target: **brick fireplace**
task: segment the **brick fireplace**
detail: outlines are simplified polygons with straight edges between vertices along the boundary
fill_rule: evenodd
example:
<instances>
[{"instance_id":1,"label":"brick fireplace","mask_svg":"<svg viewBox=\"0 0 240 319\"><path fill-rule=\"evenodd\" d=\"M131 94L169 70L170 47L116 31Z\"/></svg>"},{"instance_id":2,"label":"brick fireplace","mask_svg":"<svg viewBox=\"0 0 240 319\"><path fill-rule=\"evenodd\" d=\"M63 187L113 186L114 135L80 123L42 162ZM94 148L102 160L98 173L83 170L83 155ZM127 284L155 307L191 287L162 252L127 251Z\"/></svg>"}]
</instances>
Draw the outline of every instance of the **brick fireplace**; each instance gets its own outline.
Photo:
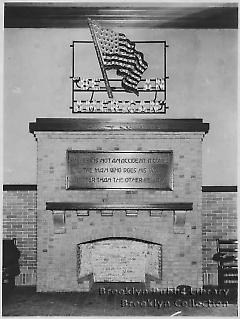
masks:
<instances>
[{"instance_id":1,"label":"brick fireplace","mask_svg":"<svg viewBox=\"0 0 240 319\"><path fill-rule=\"evenodd\" d=\"M162 119L136 120L121 122L110 120L82 119L37 119L35 123L30 123L30 132L34 134L37 141L37 291L89 291L94 282L144 282L147 288L172 288L183 284L197 288L202 287L202 162L202 143L204 135L208 132L209 126L200 119ZM81 178L78 169L78 162L69 166L69 155L73 152L79 152L81 159L92 158L104 161L107 157L111 159L128 158L134 154L136 159L134 165L118 165L118 169L126 169L126 175L122 171L117 175L101 173L93 166L87 166ZM161 165L149 167L142 162L149 163L151 159L162 160ZM83 180L88 180L90 175L98 187L85 185ZM152 174L149 183L144 172L158 168ZM111 168L104 164L100 167L106 172ZM106 178L106 187L102 184ZM157 183L151 182L156 177ZM138 176L139 169L142 173Z\"/></svg>"}]
</instances>

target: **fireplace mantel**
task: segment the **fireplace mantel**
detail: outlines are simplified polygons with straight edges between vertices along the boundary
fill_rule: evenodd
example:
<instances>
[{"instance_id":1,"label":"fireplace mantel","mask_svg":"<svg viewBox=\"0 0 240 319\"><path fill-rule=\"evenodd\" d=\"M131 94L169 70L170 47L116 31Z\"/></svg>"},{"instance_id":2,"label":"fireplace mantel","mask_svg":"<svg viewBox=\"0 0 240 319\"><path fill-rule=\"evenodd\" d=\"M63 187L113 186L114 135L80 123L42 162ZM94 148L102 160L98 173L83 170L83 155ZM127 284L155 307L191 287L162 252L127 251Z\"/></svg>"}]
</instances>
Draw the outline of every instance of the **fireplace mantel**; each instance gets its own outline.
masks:
<instances>
[{"instance_id":1,"label":"fireplace mantel","mask_svg":"<svg viewBox=\"0 0 240 319\"><path fill-rule=\"evenodd\" d=\"M122 204L117 203L117 204L94 203L72 202L46 202L46 210L64 210L62 211L69 210L111 210L162 210L169 211L169 210L173 211L184 210L186 211L193 210L193 203L189 202L172 202L141 204L130 204L126 203Z\"/></svg>"},{"instance_id":2,"label":"fireplace mantel","mask_svg":"<svg viewBox=\"0 0 240 319\"><path fill-rule=\"evenodd\" d=\"M57 291L90 291L94 282L122 280L121 273L128 274L122 279L131 282L142 279L147 289L158 288L165 289L182 285L188 285L194 288L202 288L202 184L202 141L209 128L209 124L198 118L182 119L139 118L135 117L108 118L104 118L39 118L29 126L30 132L36 136L38 169L37 178L37 232L38 240L37 257L38 261L37 288L38 292ZM158 182L168 178L170 180L167 186ZM68 183L71 176L76 177L75 184ZM161 169L169 166L169 170L164 175ZM78 183L86 180L90 181L90 185ZM79 243L81 246L76 257L76 247ZM136 239L143 241L136 244ZM113 250L116 257L112 258ZM162 244L162 251L158 250Z\"/></svg>"},{"instance_id":3,"label":"fireplace mantel","mask_svg":"<svg viewBox=\"0 0 240 319\"><path fill-rule=\"evenodd\" d=\"M31 134L38 131L44 132L49 131L67 132L80 131L134 131L175 132L201 132L208 133L209 129L209 123L204 123L202 119L138 119L123 121L114 121L111 119L90 119L62 118L37 118L35 122L31 122L29 125L29 130Z\"/></svg>"}]
</instances>

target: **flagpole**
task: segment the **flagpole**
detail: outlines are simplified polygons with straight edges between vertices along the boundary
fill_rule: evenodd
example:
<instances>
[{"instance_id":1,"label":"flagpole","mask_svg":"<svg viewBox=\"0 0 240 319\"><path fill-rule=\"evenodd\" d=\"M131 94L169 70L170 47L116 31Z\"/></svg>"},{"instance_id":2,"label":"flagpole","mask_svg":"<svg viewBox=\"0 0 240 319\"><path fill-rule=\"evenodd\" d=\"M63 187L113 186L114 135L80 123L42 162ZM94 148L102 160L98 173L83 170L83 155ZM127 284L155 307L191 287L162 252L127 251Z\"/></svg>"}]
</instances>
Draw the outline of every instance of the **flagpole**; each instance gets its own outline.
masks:
<instances>
[{"instance_id":1,"label":"flagpole","mask_svg":"<svg viewBox=\"0 0 240 319\"><path fill-rule=\"evenodd\" d=\"M92 22L90 18L88 18L88 22L91 34L93 41L97 56L101 70L105 84L107 91L108 97L112 99L113 99L112 89L111 89L110 85L104 65L101 52L99 47L98 44L95 33L92 27Z\"/></svg>"}]
</instances>

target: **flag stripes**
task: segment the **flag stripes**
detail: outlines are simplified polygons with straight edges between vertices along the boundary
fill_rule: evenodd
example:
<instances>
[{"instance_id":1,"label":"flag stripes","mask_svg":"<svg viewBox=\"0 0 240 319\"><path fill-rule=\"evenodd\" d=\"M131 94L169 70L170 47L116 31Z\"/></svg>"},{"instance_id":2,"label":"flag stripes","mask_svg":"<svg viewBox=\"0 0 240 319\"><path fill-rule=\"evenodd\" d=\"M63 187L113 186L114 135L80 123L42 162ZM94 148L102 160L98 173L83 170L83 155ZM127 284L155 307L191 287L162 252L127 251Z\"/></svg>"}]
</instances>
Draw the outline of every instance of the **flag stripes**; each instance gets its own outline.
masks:
<instances>
[{"instance_id":1,"label":"flag stripes","mask_svg":"<svg viewBox=\"0 0 240 319\"><path fill-rule=\"evenodd\" d=\"M115 32L115 31L104 28L92 21L93 29L95 33L96 37L103 59L103 64L106 69L117 69L117 75L122 76L122 87L128 92L132 92L139 96L137 86L141 79L143 72L147 69L148 65L144 58L143 53L136 50L135 47L135 43L130 41L124 34Z\"/></svg>"}]
</instances>

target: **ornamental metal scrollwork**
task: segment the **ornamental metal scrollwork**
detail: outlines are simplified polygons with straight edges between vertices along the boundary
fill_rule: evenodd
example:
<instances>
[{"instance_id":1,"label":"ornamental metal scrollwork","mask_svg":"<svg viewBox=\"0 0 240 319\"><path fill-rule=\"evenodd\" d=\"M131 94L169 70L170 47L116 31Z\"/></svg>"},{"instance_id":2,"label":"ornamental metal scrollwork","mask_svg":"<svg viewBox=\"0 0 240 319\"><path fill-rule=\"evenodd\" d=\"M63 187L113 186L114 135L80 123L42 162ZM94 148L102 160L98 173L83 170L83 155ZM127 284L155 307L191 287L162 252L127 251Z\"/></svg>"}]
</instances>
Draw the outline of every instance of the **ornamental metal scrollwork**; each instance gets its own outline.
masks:
<instances>
[{"instance_id":1,"label":"ornamental metal scrollwork","mask_svg":"<svg viewBox=\"0 0 240 319\"><path fill-rule=\"evenodd\" d=\"M167 81L169 78L167 75L167 50L168 46L166 41L130 41L124 34L113 31L99 25L94 21L88 19L92 41L73 41L70 46L72 49L72 73L71 77L72 83L72 104L70 108L73 113L107 113L118 114L122 113L147 114L165 114L168 108L167 103ZM81 63L84 59L79 58L78 50L79 46L82 46L91 44L90 51L94 47L103 78L96 77L79 76L80 72L85 72ZM141 78L145 71L148 69L149 63L144 60L143 53L135 49L135 45L142 45L155 46L159 56L159 70L156 70L159 74L153 78ZM138 100L134 100L134 105L130 103L129 99L123 97L124 93L128 97L130 92L137 95L141 94L142 99ZM105 100L93 99L94 94L101 94L106 91L109 99ZM116 70L117 78L113 77L109 78L107 71L111 69ZM121 91L121 101L112 95ZM87 99L82 98L83 94L92 93ZM150 99L146 100L146 94L154 94ZM113 37L114 41L110 41Z\"/></svg>"}]
</instances>

